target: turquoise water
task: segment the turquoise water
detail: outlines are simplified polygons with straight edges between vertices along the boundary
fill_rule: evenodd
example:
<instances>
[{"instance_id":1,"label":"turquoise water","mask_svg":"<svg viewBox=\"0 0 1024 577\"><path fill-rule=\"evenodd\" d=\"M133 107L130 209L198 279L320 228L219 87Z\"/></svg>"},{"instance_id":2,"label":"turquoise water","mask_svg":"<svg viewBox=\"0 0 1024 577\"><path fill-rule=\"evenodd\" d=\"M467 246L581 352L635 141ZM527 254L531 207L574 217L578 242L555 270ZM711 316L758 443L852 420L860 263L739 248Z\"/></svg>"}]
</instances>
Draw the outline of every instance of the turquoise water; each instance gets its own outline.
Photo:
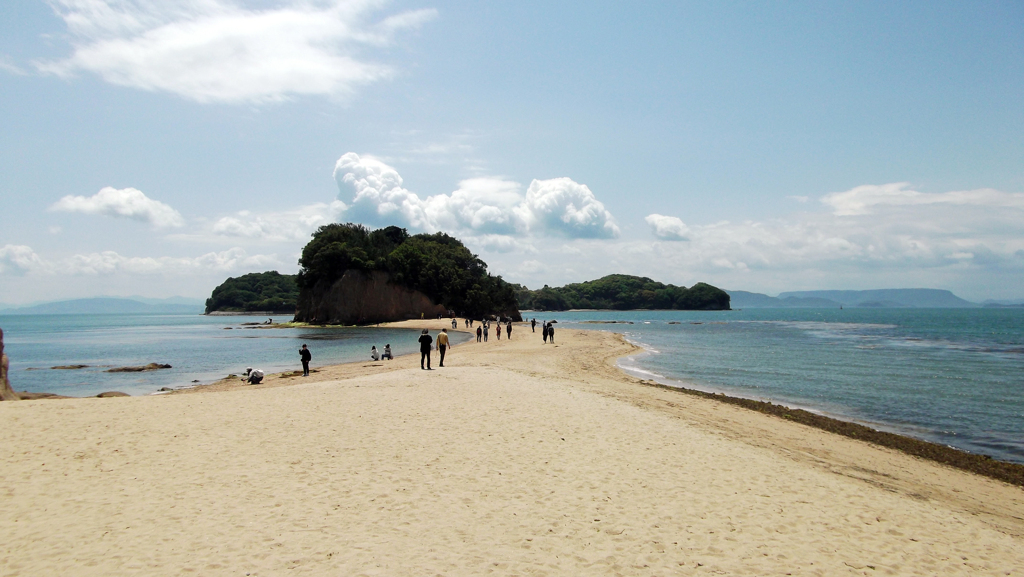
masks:
<instances>
[{"instance_id":1,"label":"turquoise water","mask_svg":"<svg viewBox=\"0 0 1024 577\"><path fill-rule=\"evenodd\" d=\"M1024 463L1024 309L755 309L723 312L657 311L546 313L547 317L559 320L558 324L619 332L648 351L621 361L620 366L639 375L674 385L782 403L1010 461ZM590 324L582 321L630 321L635 324Z\"/></svg>"},{"instance_id":2,"label":"turquoise water","mask_svg":"<svg viewBox=\"0 0 1024 577\"><path fill-rule=\"evenodd\" d=\"M14 389L74 396L90 396L106 391L119 391L134 395L153 393L164 387L176 388L215 381L232 373L240 374L247 367L261 368L267 373L301 369L297 350L305 342L314 356L310 367L369 359L372 344L380 350L389 342L395 355L417 352L419 331L406 329L342 328L261 329L248 327L241 323L264 322L268 317L124 314L120 315L18 315L0 316L0 327L4 332L5 351L10 359L10 378ZM172 365L171 369L139 373L105 373L109 367L143 365L152 362ZM91 365L80 370L54 370L49 367L76 364ZM468 335L453 333L452 340L455 344L468 340Z\"/></svg>"}]
</instances>

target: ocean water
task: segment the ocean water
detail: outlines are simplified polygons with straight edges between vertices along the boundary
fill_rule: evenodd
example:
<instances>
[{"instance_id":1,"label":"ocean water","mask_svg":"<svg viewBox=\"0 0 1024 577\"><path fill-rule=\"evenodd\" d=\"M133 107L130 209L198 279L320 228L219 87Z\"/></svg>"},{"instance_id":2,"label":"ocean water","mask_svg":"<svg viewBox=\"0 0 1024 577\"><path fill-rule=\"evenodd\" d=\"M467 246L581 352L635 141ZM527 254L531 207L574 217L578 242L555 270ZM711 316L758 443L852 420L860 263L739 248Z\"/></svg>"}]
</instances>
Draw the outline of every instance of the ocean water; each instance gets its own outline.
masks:
<instances>
[{"instance_id":1,"label":"ocean water","mask_svg":"<svg viewBox=\"0 0 1024 577\"><path fill-rule=\"evenodd\" d=\"M267 316L206 316L191 314L102 314L97 315L0 315L0 327L4 332L4 346L11 363L9 376L13 387L18 391L47 392L70 396L92 396L105 391L120 391L133 395L150 394L164 387L176 388L214 382L232 373L241 374L246 367L262 368L267 373L302 369L297 349L305 342L314 356L310 367L369 359L370 347L376 345L379 351L389 342L395 355L417 352L419 331L407 329L359 328L261 328L242 324L267 321ZM111 367L144 365L153 362L172 365L172 369L135 373L105 373ZM90 365L85 369L55 370L50 367L77 364ZM468 341L469 335L452 333L452 344Z\"/></svg>"},{"instance_id":2,"label":"ocean water","mask_svg":"<svg viewBox=\"0 0 1024 577\"><path fill-rule=\"evenodd\" d=\"M646 351L619 362L629 372L667 384L785 404L1013 462L1024 463L1024 309L755 309L722 312L652 311L540 313L562 325L619 332Z\"/></svg>"}]
</instances>

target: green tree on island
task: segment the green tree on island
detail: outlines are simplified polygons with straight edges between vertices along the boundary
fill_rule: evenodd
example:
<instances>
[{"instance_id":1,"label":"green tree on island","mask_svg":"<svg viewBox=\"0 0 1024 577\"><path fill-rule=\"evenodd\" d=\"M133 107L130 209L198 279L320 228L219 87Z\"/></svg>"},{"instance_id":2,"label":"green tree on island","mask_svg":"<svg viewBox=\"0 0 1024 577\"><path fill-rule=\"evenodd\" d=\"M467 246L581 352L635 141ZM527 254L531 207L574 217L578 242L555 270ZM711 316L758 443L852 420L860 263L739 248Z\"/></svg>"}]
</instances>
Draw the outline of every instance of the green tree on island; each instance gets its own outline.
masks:
<instances>
[{"instance_id":1,"label":"green tree on island","mask_svg":"<svg viewBox=\"0 0 1024 577\"><path fill-rule=\"evenodd\" d=\"M592 309L629 310L636 309L705 310L729 310L731 297L725 291L704 283L698 283L689 288L664 284L645 277L614 274L596 280L553 288L547 286L533 291L517 285L517 295L521 309L544 310Z\"/></svg>"},{"instance_id":2,"label":"green tree on island","mask_svg":"<svg viewBox=\"0 0 1024 577\"><path fill-rule=\"evenodd\" d=\"M393 283L421 292L437 303L461 316L479 317L496 313L518 315L514 288L499 276L490 275L484 262L471 252L457 239L443 233L410 235L405 229L393 226L372 230L357 223L321 225L302 252L297 283L301 293L331 286L349 270L386 272Z\"/></svg>"},{"instance_id":3,"label":"green tree on island","mask_svg":"<svg viewBox=\"0 0 1024 577\"><path fill-rule=\"evenodd\" d=\"M262 311L280 313L294 313L299 292L295 275L282 275L274 270L261 273L252 273L236 277L229 278L213 290L211 297L206 300L206 314L219 311L230 312L245 312Z\"/></svg>"}]
</instances>

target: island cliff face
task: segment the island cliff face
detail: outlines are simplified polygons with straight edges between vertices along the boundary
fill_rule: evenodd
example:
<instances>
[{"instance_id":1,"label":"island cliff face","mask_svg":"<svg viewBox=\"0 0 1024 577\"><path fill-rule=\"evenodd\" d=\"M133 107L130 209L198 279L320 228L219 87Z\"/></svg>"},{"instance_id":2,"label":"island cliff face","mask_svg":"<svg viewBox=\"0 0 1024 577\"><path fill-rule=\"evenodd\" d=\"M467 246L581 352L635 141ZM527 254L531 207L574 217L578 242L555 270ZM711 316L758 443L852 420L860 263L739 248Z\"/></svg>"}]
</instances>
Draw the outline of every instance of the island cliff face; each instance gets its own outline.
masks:
<instances>
[{"instance_id":1,"label":"island cliff face","mask_svg":"<svg viewBox=\"0 0 1024 577\"><path fill-rule=\"evenodd\" d=\"M330 324L366 324L418 318L435 318L439 315L448 317L448 311L444 306L435 303L424 293L391 282L389 274L382 271L367 272L349 269L338 279L329 285L318 283L309 289L301 289L294 321Z\"/></svg>"}]
</instances>

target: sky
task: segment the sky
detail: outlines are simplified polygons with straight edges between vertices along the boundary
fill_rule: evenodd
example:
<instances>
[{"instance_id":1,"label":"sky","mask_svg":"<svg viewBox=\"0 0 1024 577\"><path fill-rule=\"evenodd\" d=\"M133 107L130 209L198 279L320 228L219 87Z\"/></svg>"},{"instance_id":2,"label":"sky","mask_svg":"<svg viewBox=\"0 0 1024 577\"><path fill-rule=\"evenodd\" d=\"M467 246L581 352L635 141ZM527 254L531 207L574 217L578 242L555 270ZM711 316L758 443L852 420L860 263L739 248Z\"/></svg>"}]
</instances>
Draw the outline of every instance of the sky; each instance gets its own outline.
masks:
<instances>
[{"instance_id":1,"label":"sky","mask_svg":"<svg viewBox=\"0 0 1024 577\"><path fill-rule=\"evenodd\" d=\"M334 221L403 226L413 233L443 231L460 239L504 279L534 288L586 281L617 272L684 286L705 282L727 289L775 294L796 289L946 288L969 300L1024 298L1024 4L1017 2L537 2L273 0L7 0L0 5L0 303L11 305L94 296L205 297L227 277L268 270L296 273L300 251L317 227Z\"/></svg>"}]
</instances>

